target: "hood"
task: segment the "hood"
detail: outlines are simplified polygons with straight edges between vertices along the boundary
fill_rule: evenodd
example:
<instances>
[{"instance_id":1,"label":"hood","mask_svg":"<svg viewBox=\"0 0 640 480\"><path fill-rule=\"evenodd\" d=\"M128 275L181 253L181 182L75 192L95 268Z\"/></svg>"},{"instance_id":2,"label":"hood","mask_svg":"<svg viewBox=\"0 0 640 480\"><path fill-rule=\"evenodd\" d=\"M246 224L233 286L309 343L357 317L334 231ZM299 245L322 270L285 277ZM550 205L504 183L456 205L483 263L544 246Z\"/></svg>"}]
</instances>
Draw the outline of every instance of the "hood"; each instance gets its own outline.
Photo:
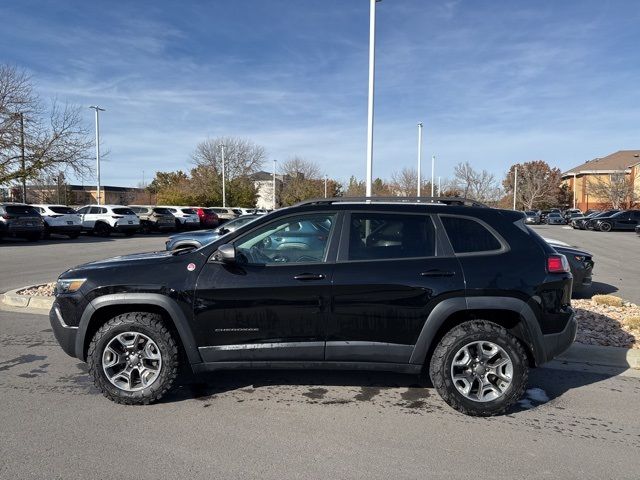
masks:
<instances>
[{"instance_id":1,"label":"hood","mask_svg":"<svg viewBox=\"0 0 640 480\"><path fill-rule=\"evenodd\" d=\"M549 244L559 253L564 255L585 256L590 257L594 257L591 253L572 247L558 245L551 243Z\"/></svg>"},{"instance_id":2,"label":"hood","mask_svg":"<svg viewBox=\"0 0 640 480\"><path fill-rule=\"evenodd\" d=\"M158 251L154 252L149 252L118 256L101 260L91 262L80 265L73 268L72 271L99 268L107 268L123 264L132 265L132 264L141 265L155 263L175 256L175 252L167 251Z\"/></svg>"},{"instance_id":3,"label":"hood","mask_svg":"<svg viewBox=\"0 0 640 480\"><path fill-rule=\"evenodd\" d=\"M169 237L169 240L173 241L178 240L192 239L196 239L211 238L219 235L213 230L197 230L199 231L188 232L176 234Z\"/></svg>"}]
</instances>

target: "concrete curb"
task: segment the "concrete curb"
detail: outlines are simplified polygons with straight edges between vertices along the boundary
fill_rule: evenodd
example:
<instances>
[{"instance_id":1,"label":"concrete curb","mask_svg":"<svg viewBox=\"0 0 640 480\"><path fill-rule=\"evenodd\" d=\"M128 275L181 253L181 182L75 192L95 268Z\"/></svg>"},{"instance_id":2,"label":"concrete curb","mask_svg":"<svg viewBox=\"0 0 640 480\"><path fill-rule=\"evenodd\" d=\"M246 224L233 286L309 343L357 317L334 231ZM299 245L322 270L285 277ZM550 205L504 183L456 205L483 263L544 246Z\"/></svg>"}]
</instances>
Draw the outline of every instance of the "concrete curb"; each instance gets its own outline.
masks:
<instances>
[{"instance_id":1,"label":"concrete curb","mask_svg":"<svg viewBox=\"0 0 640 480\"><path fill-rule=\"evenodd\" d=\"M591 365L612 367L640 369L640 349L630 349L618 347L589 345L578 343L573 343L570 348L554 360Z\"/></svg>"},{"instance_id":2,"label":"concrete curb","mask_svg":"<svg viewBox=\"0 0 640 480\"><path fill-rule=\"evenodd\" d=\"M8 306L28 310L35 310L39 311L46 310L50 310L53 304L54 298L50 297L38 296L20 295L16 292L29 288L36 287L39 285L34 285L32 286L27 286L12 290L7 292L1 296L1 303Z\"/></svg>"}]
</instances>

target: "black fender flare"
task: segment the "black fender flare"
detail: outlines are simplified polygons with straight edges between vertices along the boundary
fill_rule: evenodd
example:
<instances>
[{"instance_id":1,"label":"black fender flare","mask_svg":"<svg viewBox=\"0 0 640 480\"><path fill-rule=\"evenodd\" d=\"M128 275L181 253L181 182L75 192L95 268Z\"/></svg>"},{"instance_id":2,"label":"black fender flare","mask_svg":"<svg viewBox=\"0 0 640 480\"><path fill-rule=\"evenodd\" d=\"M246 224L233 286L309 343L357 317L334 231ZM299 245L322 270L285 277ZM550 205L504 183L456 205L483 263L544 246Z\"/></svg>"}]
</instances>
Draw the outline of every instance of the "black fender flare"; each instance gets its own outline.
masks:
<instances>
[{"instance_id":1,"label":"black fender flare","mask_svg":"<svg viewBox=\"0 0 640 480\"><path fill-rule=\"evenodd\" d=\"M545 351L542 341L543 336L538 321L531 307L524 301L515 297L475 296L456 297L443 300L434 307L424 324L414 347L409 363L422 365L426 362L426 357L439 330L444 323L452 314L466 310L506 310L518 313L521 320L513 333L526 344L534 356L534 363L537 365L545 361Z\"/></svg>"},{"instance_id":2,"label":"black fender flare","mask_svg":"<svg viewBox=\"0 0 640 480\"><path fill-rule=\"evenodd\" d=\"M105 307L116 305L153 305L161 308L167 312L177 331L188 358L190 364L202 363L202 359L197 348L195 340L187 318L176 302L176 301L164 295L151 293L120 293L116 294L110 294L98 297L91 301L83 313L78 328L78 333L76 337L75 350L77 358L84 359L84 349L85 339L91 320L96 312Z\"/></svg>"}]
</instances>

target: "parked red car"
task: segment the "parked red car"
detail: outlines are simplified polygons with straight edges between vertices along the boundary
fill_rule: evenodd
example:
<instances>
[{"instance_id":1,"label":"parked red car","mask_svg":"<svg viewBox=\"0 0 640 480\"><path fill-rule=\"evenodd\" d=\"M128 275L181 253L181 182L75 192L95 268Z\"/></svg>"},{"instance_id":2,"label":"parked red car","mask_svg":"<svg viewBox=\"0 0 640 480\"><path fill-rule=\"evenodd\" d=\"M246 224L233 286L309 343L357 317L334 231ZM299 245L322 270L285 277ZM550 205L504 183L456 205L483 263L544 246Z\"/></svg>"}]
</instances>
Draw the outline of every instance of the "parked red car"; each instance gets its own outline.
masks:
<instances>
[{"instance_id":1,"label":"parked red car","mask_svg":"<svg viewBox=\"0 0 640 480\"><path fill-rule=\"evenodd\" d=\"M208 208L196 208L196 211L200 220L200 226L208 228L215 227L219 226L219 220L218 216L212 209Z\"/></svg>"}]
</instances>

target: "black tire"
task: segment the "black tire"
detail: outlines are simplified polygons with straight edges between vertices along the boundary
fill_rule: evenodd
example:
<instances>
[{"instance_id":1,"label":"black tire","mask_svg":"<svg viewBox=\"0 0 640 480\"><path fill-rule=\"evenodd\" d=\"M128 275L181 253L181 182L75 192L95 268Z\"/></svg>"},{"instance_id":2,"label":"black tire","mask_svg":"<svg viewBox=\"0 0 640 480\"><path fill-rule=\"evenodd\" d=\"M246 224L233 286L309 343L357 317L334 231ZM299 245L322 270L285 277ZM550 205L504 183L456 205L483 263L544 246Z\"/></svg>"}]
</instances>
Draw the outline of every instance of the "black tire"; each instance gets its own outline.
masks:
<instances>
[{"instance_id":1,"label":"black tire","mask_svg":"<svg viewBox=\"0 0 640 480\"><path fill-rule=\"evenodd\" d=\"M175 230L176 232L180 232L183 230L183 226L181 222L177 219L175 221Z\"/></svg>"},{"instance_id":2,"label":"black tire","mask_svg":"<svg viewBox=\"0 0 640 480\"><path fill-rule=\"evenodd\" d=\"M600 224L599 229L600 231L605 232L610 232L612 229L612 224L608 222L604 222Z\"/></svg>"},{"instance_id":3,"label":"black tire","mask_svg":"<svg viewBox=\"0 0 640 480\"><path fill-rule=\"evenodd\" d=\"M145 221L144 220L141 224L140 229L141 233L147 235L152 233L152 228L149 222Z\"/></svg>"},{"instance_id":4,"label":"black tire","mask_svg":"<svg viewBox=\"0 0 640 480\"><path fill-rule=\"evenodd\" d=\"M483 320L474 320L460 324L445 334L437 346L431 358L429 372L431 380L437 392L450 406L464 414L474 416L491 416L503 414L521 398L527 386L529 370L527 360L527 355L519 341L504 328L494 323ZM451 377L451 365L455 355L461 348L470 343L479 340L483 340L491 342L502 348L508 354L513 366L513 373L511 383L503 394L495 400L484 402L471 400L458 391Z\"/></svg>"},{"instance_id":5,"label":"black tire","mask_svg":"<svg viewBox=\"0 0 640 480\"><path fill-rule=\"evenodd\" d=\"M68 238L73 239L77 239L80 235L79 231L74 233L72 233L68 234Z\"/></svg>"},{"instance_id":6,"label":"black tire","mask_svg":"<svg viewBox=\"0 0 640 480\"><path fill-rule=\"evenodd\" d=\"M179 363L178 347L175 340L170 332L164 324L160 315L147 312L130 312L116 316L100 327L93 337L89 346L87 356L88 368L96 386L107 398L119 404L134 405L145 405L159 400L172 388L178 373ZM102 367L102 356L105 348L116 335L129 331L140 332L147 336L156 343L162 357L162 366L157 379L147 388L132 392L121 389L110 382Z\"/></svg>"},{"instance_id":7,"label":"black tire","mask_svg":"<svg viewBox=\"0 0 640 480\"><path fill-rule=\"evenodd\" d=\"M44 227L44 229L42 234L42 238L45 239L49 239L51 235L51 233L48 225L45 222Z\"/></svg>"},{"instance_id":8,"label":"black tire","mask_svg":"<svg viewBox=\"0 0 640 480\"><path fill-rule=\"evenodd\" d=\"M100 236L105 238L110 236L111 232L111 227L107 224L103 222L96 222L94 227L94 231L96 235Z\"/></svg>"},{"instance_id":9,"label":"black tire","mask_svg":"<svg viewBox=\"0 0 640 480\"><path fill-rule=\"evenodd\" d=\"M131 237L135 235L136 231L125 231L124 234L125 237Z\"/></svg>"}]
</instances>

